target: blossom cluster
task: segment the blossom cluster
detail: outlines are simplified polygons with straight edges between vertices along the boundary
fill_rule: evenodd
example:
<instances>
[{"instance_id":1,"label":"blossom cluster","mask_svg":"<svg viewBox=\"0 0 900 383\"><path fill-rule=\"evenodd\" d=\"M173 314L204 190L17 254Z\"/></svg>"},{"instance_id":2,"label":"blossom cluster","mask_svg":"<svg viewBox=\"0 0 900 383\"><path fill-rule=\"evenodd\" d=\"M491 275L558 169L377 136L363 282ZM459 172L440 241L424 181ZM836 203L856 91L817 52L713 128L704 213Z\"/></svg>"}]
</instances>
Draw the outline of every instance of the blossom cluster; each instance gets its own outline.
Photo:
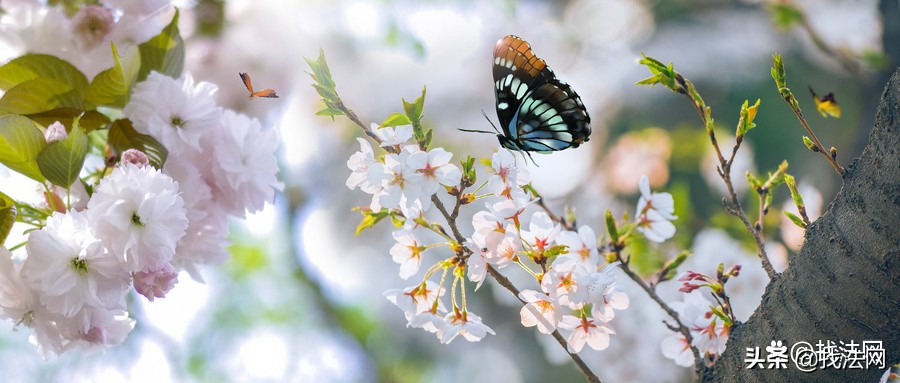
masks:
<instances>
[{"instance_id":1,"label":"blossom cluster","mask_svg":"<svg viewBox=\"0 0 900 383\"><path fill-rule=\"evenodd\" d=\"M154 138L168 150L168 156L162 169L153 168L145 153L132 149L125 151L118 163L91 188L86 188L82 180L77 180L68 191L57 187L46 193L47 207L53 211L43 226L29 233L24 261L16 262L11 252L0 246L0 315L32 328L37 345L43 353L60 353L83 346L99 348L122 342L134 325L127 312L126 296L132 289L151 301L165 296L175 285L179 271L184 270L199 281L198 265L222 263L227 257L228 216L241 217L260 210L282 186L276 179L277 163L274 154L278 137L272 129L264 130L258 121L217 106L213 97L218 88L208 83L195 83L189 73L177 79L154 72L136 86L122 114L132 122L136 131ZM65 138L65 130L51 127L46 130L49 141Z\"/></svg>"},{"instance_id":2,"label":"blossom cluster","mask_svg":"<svg viewBox=\"0 0 900 383\"><path fill-rule=\"evenodd\" d=\"M588 226L580 226L577 231L564 229L563 222L536 208L537 198L525 188L531 183L527 169L517 166L513 154L502 149L494 153L489 161L488 178L469 194L462 193L466 186L462 170L450 162L452 154L440 148L425 151L420 143L409 143L415 134L411 126L381 127L372 123L369 133L387 153L379 158L367 140L359 138L360 150L352 155L346 164L351 171L346 186L373 195L367 210L371 214L388 214L401 220L404 224L392 233L396 244L389 250L393 260L399 264L399 275L403 280L416 276L423 267L423 256L432 249L446 247L452 250L453 256L433 261L418 284L385 292L385 297L403 311L409 327L421 328L436 335L441 342L448 343L460 335L470 341L477 341L494 331L482 322L480 317L466 309L465 282L474 283L476 291L487 277L489 269L500 270L512 265L520 266L536 277L538 289L522 289L517 296L524 303L520 313L522 326L535 327L544 335L559 330L566 334L568 350L573 353L581 352L585 344L596 350L607 349L613 329L609 324L617 310L627 309L629 297L615 287L617 262L609 263L599 255L597 234ZM674 236L673 198L667 193L651 193L646 176L641 181L641 193L633 228L651 240L659 242ZM451 236L441 226L427 218L432 206L442 202L438 195L442 187L458 200L452 217L441 211L447 221L452 221L460 205L483 206L472 215L472 232L463 238ZM423 234L430 231L448 239L450 243L428 243ZM449 308L442 299L449 291L452 304ZM449 270L453 280L449 289L445 284ZM531 259L531 266L527 265L522 259ZM440 274L439 283L432 279Z\"/></svg>"},{"instance_id":3,"label":"blossom cluster","mask_svg":"<svg viewBox=\"0 0 900 383\"><path fill-rule=\"evenodd\" d=\"M687 367L694 365L695 361L691 346L696 347L700 355L706 358L712 359L724 352L729 335L730 325L713 313L714 304L700 291L685 294L683 302L674 302L670 305L679 313L679 321L685 325L689 330L693 341L690 344L682 333L676 332L663 340L660 347L663 355L668 358L674 360L677 365Z\"/></svg>"}]
</instances>

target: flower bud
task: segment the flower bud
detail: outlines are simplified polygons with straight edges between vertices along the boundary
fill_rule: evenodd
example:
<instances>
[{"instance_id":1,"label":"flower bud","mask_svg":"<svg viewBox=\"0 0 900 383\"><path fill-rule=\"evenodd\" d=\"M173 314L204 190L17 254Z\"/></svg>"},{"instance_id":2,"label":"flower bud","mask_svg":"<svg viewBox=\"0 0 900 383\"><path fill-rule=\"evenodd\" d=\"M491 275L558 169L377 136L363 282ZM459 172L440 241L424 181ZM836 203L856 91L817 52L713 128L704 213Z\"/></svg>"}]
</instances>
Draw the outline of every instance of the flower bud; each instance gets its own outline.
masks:
<instances>
[{"instance_id":1,"label":"flower bud","mask_svg":"<svg viewBox=\"0 0 900 383\"><path fill-rule=\"evenodd\" d=\"M129 163L142 167L149 165L149 159L146 154L139 150L135 149L128 149L123 152L121 158L120 163L124 164Z\"/></svg>"},{"instance_id":2,"label":"flower bud","mask_svg":"<svg viewBox=\"0 0 900 383\"><path fill-rule=\"evenodd\" d=\"M66 139L68 136L65 126L58 121L52 124L46 128L45 135L46 142L49 143Z\"/></svg>"},{"instance_id":3,"label":"flower bud","mask_svg":"<svg viewBox=\"0 0 900 383\"><path fill-rule=\"evenodd\" d=\"M114 18L109 9L96 5L92 5L84 8L74 15L72 22L72 31L79 46L84 49L91 49L99 45L107 40L115 24Z\"/></svg>"},{"instance_id":4,"label":"flower bud","mask_svg":"<svg viewBox=\"0 0 900 383\"><path fill-rule=\"evenodd\" d=\"M136 291L152 302L155 298L163 298L167 292L171 290L177 282L178 273L170 263L166 263L165 265L155 270L135 272L134 277L134 286Z\"/></svg>"}]
</instances>

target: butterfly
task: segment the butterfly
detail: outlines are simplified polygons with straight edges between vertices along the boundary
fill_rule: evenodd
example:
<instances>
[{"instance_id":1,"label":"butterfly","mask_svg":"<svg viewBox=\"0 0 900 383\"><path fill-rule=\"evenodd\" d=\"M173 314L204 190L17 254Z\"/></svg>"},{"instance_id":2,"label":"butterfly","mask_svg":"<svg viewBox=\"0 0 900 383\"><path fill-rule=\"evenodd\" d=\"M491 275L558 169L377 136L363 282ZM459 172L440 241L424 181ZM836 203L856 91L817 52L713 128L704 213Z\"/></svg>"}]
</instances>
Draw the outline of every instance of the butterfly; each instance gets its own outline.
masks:
<instances>
[{"instance_id":1,"label":"butterfly","mask_svg":"<svg viewBox=\"0 0 900 383\"><path fill-rule=\"evenodd\" d=\"M277 94L273 89L267 88L258 91L254 91L251 82L250 76L246 73L239 73L239 75L244 84L250 93L249 98L251 99L255 97L274 98L278 98Z\"/></svg>"},{"instance_id":2,"label":"butterfly","mask_svg":"<svg viewBox=\"0 0 900 383\"><path fill-rule=\"evenodd\" d=\"M833 116L831 117L839 118L841 114L841 109L834 97L834 93L829 93L820 99L809 85L809 89L811 93L815 103L818 112L824 117Z\"/></svg>"},{"instance_id":3,"label":"butterfly","mask_svg":"<svg viewBox=\"0 0 900 383\"><path fill-rule=\"evenodd\" d=\"M577 147L588 140L591 132L589 116L579 96L569 85L558 79L544 60L535 55L530 46L525 40L513 35L508 35L497 41L493 53L493 76L496 101L496 110L502 131L495 128L501 146L508 149L524 152L530 156L530 152L547 153ZM492 132L464 130L486 133Z\"/></svg>"}]
</instances>

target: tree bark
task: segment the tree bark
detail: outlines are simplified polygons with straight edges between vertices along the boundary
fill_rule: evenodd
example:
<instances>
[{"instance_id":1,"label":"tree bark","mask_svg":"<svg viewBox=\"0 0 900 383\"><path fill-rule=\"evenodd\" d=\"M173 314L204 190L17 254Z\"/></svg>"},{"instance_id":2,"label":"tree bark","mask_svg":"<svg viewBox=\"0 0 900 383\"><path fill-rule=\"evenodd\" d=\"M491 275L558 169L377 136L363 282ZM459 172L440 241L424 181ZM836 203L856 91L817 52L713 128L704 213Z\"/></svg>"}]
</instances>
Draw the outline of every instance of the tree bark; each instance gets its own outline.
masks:
<instances>
[{"instance_id":1,"label":"tree bark","mask_svg":"<svg viewBox=\"0 0 900 383\"><path fill-rule=\"evenodd\" d=\"M863 153L847 168L840 191L824 215L809 226L802 249L791 261L787 270L770 282L759 306L747 322L734 326L726 350L702 381L712 382L877 382L885 370L873 368L867 370L829 368L808 373L798 370L791 361L786 369L746 369L747 348L759 347L764 359L769 343L779 340L789 348L797 342L807 342L812 345L821 340L839 342L882 340L887 366L900 362L900 68L888 81L876 113L874 125Z\"/></svg>"}]
</instances>

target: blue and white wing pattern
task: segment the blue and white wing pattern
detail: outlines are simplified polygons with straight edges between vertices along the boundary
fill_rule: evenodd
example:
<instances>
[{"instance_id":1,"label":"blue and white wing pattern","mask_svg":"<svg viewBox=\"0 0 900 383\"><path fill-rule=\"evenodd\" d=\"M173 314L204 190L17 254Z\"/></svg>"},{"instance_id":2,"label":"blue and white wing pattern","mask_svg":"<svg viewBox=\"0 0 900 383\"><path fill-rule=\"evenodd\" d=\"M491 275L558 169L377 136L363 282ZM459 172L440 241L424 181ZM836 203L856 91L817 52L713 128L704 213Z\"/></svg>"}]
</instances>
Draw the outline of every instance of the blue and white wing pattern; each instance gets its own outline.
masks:
<instances>
[{"instance_id":1,"label":"blue and white wing pattern","mask_svg":"<svg viewBox=\"0 0 900 383\"><path fill-rule=\"evenodd\" d=\"M502 133L497 135L502 146L510 150L544 152L551 152L578 146L589 139L590 131L590 118L579 96L568 84L559 80L543 59L536 56L527 42L517 36L509 35L497 41L493 56L493 74L497 114L501 125Z\"/></svg>"}]
</instances>

